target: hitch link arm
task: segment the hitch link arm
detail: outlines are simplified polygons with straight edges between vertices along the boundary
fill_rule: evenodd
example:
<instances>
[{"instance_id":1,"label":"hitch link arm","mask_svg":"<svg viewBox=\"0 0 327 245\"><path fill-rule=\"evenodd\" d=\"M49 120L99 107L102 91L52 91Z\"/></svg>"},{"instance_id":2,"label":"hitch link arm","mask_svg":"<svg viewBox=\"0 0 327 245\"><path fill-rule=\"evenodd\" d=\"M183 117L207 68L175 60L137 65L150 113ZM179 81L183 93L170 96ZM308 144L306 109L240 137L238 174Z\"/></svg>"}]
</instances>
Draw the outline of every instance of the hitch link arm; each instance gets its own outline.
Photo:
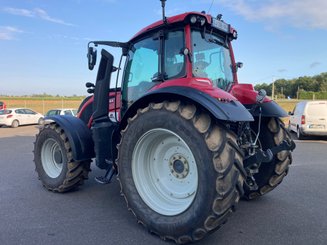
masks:
<instances>
[{"instance_id":1,"label":"hitch link arm","mask_svg":"<svg viewBox=\"0 0 327 245\"><path fill-rule=\"evenodd\" d=\"M244 160L244 168L247 168L252 166L253 164L263 162L268 162L272 161L273 157L273 156L282 151L287 150L293 151L295 149L295 145L294 141L291 141L289 142L285 140L283 140L280 144L270 149L264 150L266 151L260 150L258 151L253 155L249 157Z\"/></svg>"}]
</instances>

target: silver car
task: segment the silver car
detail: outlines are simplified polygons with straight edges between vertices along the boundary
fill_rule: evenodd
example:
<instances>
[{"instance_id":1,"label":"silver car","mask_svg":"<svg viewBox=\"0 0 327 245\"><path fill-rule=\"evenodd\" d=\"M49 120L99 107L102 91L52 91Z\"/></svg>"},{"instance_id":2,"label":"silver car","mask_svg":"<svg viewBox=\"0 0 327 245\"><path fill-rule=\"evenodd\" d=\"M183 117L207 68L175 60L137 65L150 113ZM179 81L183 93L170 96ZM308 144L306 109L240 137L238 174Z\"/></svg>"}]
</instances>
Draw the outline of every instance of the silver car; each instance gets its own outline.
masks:
<instances>
[{"instance_id":1,"label":"silver car","mask_svg":"<svg viewBox=\"0 0 327 245\"><path fill-rule=\"evenodd\" d=\"M77 115L77 109L72 109L68 108L66 109L53 109L48 111L45 115L46 116L62 115L66 115L75 116Z\"/></svg>"}]
</instances>

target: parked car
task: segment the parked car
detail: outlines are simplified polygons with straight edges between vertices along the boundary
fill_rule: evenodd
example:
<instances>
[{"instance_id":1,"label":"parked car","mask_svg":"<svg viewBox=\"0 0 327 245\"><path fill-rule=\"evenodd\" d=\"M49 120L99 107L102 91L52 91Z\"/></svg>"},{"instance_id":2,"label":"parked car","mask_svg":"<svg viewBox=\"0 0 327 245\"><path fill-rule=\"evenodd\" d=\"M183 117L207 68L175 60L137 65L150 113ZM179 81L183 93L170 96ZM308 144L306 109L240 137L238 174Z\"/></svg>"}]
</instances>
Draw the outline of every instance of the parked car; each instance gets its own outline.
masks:
<instances>
[{"instance_id":1,"label":"parked car","mask_svg":"<svg viewBox=\"0 0 327 245\"><path fill-rule=\"evenodd\" d=\"M45 115L46 116L63 115L67 115L76 116L77 114L77 109L51 109L53 110L49 110Z\"/></svg>"},{"instance_id":2,"label":"parked car","mask_svg":"<svg viewBox=\"0 0 327 245\"><path fill-rule=\"evenodd\" d=\"M5 102L1 101L0 102L0 110L2 110L6 109L6 105Z\"/></svg>"},{"instance_id":3,"label":"parked car","mask_svg":"<svg viewBox=\"0 0 327 245\"><path fill-rule=\"evenodd\" d=\"M302 139L306 136L315 136L313 135L322 136L327 136L327 101L304 101L297 103L295 107L292 112L289 112L290 117L289 120L289 131L295 131L298 139Z\"/></svg>"},{"instance_id":4,"label":"parked car","mask_svg":"<svg viewBox=\"0 0 327 245\"><path fill-rule=\"evenodd\" d=\"M9 126L15 128L21 125L36 124L43 124L44 120L44 116L41 114L30 109L22 108L9 108L4 110L0 110L0 126L4 126L2 125Z\"/></svg>"}]
</instances>

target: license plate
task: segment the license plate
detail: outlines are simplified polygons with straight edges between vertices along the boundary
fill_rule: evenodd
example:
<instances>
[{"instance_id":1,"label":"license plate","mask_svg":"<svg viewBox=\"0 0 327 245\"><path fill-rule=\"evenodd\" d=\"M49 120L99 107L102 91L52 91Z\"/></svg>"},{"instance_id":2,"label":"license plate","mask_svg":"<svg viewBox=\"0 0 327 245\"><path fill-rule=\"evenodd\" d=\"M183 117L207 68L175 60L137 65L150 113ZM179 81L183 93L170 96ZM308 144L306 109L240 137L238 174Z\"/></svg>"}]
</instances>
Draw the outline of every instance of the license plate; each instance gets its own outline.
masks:
<instances>
[{"instance_id":1,"label":"license plate","mask_svg":"<svg viewBox=\"0 0 327 245\"><path fill-rule=\"evenodd\" d=\"M309 128L314 129L323 129L326 127L323 125L309 125Z\"/></svg>"}]
</instances>

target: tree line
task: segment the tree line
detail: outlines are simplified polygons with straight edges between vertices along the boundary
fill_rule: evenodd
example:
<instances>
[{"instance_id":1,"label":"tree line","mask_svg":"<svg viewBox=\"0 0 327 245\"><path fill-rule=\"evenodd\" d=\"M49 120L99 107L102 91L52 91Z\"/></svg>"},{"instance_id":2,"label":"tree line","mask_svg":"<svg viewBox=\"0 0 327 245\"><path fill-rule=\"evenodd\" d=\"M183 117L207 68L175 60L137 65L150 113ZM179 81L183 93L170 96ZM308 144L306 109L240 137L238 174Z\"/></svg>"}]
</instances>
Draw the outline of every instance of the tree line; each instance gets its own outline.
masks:
<instances>
[{"instance_id":1,"label":"tree line","mask_svg":"<svg viewBox=\"0 0 327 245\"><path fill-rule=\"evenodd\" d=\"M327 72L325 72L311 77L307 76L291 79L279 79L270 84L264 83L255 85L255 90L265 89L270 97L272 94L272 88L274 83L274 93L275 97L280 98L288 98L286 97L295 98L299 98L301 94L306 94L306 92L323 92L327 93Z\"/></svg>"}]
</instances>

